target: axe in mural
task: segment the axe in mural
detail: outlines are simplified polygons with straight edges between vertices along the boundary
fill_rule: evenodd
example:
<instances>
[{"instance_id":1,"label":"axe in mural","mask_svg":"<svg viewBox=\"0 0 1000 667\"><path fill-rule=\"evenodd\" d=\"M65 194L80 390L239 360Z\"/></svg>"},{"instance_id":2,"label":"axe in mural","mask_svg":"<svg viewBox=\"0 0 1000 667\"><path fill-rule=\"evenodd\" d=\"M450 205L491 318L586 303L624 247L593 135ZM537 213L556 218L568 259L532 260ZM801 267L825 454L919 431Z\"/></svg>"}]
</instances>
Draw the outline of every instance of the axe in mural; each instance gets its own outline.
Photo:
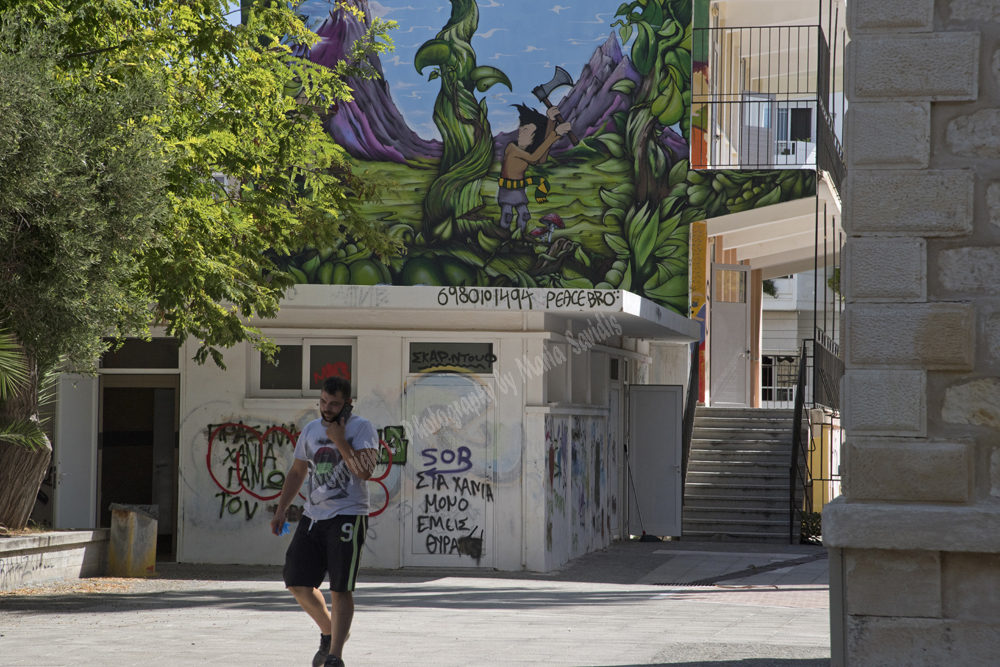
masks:
<instances>
[{"instance_id":1,"label":"axe in mural","mask_svg":"<svg viewBox=\"0 0 1000 667\"><path fill-rule=\"evenodd\" d=\"M547 83L536 87L531 91L539 101L548 108L554 106L549 101L549 96L557 89L563 86L573 86L574 82L570 74L562 68L557 66L553 78ZM577 145L579 140L571 129L567 134L573 145ZM558 114L555 119L557 123L562 123L566 122L562 115Z\"/></svg>"}]
</instances>

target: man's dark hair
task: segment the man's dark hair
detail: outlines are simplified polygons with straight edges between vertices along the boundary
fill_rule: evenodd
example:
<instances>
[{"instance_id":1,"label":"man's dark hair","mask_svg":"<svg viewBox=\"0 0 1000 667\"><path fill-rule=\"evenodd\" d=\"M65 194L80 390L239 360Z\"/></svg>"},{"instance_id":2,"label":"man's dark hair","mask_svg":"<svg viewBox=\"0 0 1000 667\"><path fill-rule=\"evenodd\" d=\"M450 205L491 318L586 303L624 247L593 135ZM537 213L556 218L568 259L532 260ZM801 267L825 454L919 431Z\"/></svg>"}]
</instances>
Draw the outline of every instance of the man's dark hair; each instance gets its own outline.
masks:
<instances>
[{"instance_id":1,"label":"man's dark hair","mask_svg":"<svg viewBox=\"0 0 1000 667\"><path fill-rule=\"evenodd\" d=\"M519 128L530 124L534 124L536 128L532 142L525 150L529 153L533 153L544 141L548 122L547 116L528 106L521 104L515 104L519 114Z\"/></svg>"},{"instance_id":2,"label":"man's dark hair","mask_svg":"<svg viewBox=\"0 0 1000 667\"><path fill-rule=\"evenodd\" d=\"M350 381L345 378L338 376L330 376L325 379L322 386L322 391L332 396L339 392L345 401L350 400L352 393L352 389Z\"/></svg>"}]
</instances>

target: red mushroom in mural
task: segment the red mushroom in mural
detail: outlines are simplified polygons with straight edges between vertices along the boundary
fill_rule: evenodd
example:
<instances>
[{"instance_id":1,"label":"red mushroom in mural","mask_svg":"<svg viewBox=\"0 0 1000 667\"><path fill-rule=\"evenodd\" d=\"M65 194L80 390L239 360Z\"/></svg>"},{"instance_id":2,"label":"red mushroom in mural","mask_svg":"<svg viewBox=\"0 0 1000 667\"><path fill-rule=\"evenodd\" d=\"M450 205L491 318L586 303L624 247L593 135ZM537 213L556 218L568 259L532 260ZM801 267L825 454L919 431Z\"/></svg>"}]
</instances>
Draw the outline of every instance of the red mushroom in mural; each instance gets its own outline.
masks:
<instances>
[{"instance_id":1,"label":"red mushroom in mural","mask_svg":"<svg viewBox=\"0 0 1000 667\"><path fill-rule=\"evenodd\" d=\"M549 213L541 218L540 222L543 226L532 230L529 235L537 239L539 239L544 236L544 241L550 242L552 237L553 232L557 229L564 229L565 225L558 214L553 213Z\"/></svg>"}]
</instances>

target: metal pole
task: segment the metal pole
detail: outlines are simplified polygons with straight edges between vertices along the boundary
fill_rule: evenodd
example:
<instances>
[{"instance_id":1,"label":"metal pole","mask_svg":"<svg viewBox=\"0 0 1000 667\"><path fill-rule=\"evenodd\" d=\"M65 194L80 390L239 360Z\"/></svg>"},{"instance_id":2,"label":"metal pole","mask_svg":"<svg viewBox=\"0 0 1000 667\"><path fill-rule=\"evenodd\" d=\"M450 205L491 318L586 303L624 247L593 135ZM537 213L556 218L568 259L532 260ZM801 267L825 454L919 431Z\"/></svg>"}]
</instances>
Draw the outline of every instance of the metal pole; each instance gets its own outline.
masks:
<instances>
[{"instance_id":1,"label":"metal pole","mask_svg":"<svg viewBox=\"0 0 1000 667\"><path fill-rule=\"evenodd\" d=\"M818 182L817 184L816 207L815 220L814 243L814 297L813 310L814 314L813 323L813 340L816 336L817 325L818 303L818 245L819 223L819 205ZM817 182L819 175L817 171Z\"/></svg>"},{"instance_id":2,"label":"metal pole","mask_svg":"<svg viewBox=\"0 0 1000 667\"><path fill-rule=\"evenodd\" d=\"M827 206L824 202L823 229L824 251L824 278L823 282L824 298L824 334L826 334L828 322L827 315L827 283L828 279L827 264Z\"/></svg>"}]
</instances>

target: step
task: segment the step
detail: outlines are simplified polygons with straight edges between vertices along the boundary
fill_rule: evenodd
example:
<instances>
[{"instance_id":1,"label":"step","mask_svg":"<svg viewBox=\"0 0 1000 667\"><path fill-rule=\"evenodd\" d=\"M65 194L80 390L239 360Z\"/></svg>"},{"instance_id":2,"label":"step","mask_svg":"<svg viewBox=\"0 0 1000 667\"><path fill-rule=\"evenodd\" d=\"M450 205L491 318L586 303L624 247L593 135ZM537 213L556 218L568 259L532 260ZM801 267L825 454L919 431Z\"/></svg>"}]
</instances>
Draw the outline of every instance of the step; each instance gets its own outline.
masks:
<instances>
[{"instance_id":1,"label":"step","mask_svg":"<svg viewBox=\"0 0 1000 667\"><path fill-rule=\"evenodd\" d=\"M767 440L757 440L750 438L743 440L719 438L700 438L697 433L693 433L691 439L691 449L698 449L708 447L717 447L721 449L755 449L762 450L767 449L772 450L781 449L787 451L792 451L792 437L790 436L782 440L771 439Z\"/></svg>"},{"instance_id":2,"label":"step","mask_svg":"<svg viewBox=\"0 0 1000 667\"><path fill-rule=\"evenodd\" d=\"M750 532L761 533L776 532L784 530L786 535L789 524L787 516L784 521L763 521L747 520L683 519L682 524L682 533L692 530L717 533L740 532Z\"/></svg>"},{"instance_id":3,"label":"step","mask_svg":"<svg viewBox=\"0 0 1000 667\"><path fill-rule=\"evenodd\" d=\"M748 448L744 449L716 447L692 447L689 457L689 461L700 460L757 460L769 462L778 461L786 465L790 464L791 451L787 448L779 449L758 449Z\"/></svg>"},{"instance_id":4,"label":"step","mask_svg":"<svg viewBox=\"0 0 1000 667\"><path fill-rule=\"evenodd\" d=\"M688 481L684 486L684 494L685 502L700 501L702 496L713 496L730 498L733 502L748 503L748 497L761 497L772 498L787 505L789 501L789 484L770 484L766 485L756 484L737 484L705 483Z\"/></svg>"},{"instance_id":5,"label":"step","mask_svg":"<svg viewBox=\"0 0 1000 667\"><path fill-rule=\"evenodd\" d=\"M746 440L761 441L784 442L790 444L792 440L792 429L784 430L776 429L749 429L741 427L731 428L696 428L692 431L692 439L729 440Z\"/></svg>"},{"instance_id":6,"label":"step","mask_svg":"<svg viewBox=\"0 0 1000 667\"><path fill-rule=\"evenodd\" d=\"M684 505L683 510L683 519L704 520L710 519L717 520L744 520L783 521L787 524L789 513L786 502L784 507L759 508L742 505L730 507L709 507L700 505Z\"/></svg>"},{"instance_id":7,"label":"step","mask_svg":"<svg viewBox=\"0 0 1000 667\"><path fill-rule=\"evenodd\" d=\"M696 417L694 421L694 428L737 428L742 427L754 430L765 429L782 430L786 430L790 431L793 427L794 423L792 419L784 420L765 419L757 420L733 419L710 417Z\"/></svg>"},{"instance_id":8,"label":"step","mask_svg":"<svg viewBox=\"0 0 1000 667\"><path fill-rule=\"evenodd\" d=\"M704 417L753 420L758 419L786 419L790 420L794 419L794 409L768 408L714 408L698 407L696 410L696 417Z\"/></svg>"},{"instance_id":9,"label":"step","mask_svg":"<svg viewBox=\"0 0 1000 667\"><path fill-rule=\"evenodd\" d=\"M736 461L732 460L702 460L690 459L687 470L688 474L695 473L721 473L754 474L758 473L775 474L782 471L787 478L789 472L789 466L788 462L779 461L775 462L764 462L753 460Z\"/></svg>"},{"instance_id":10,"label":"step","mask_svg":"<svg viewBox=\"0 0 1000 667\"><path fill-rule=\"evenodd\" d=\"M706 510L715 509L722 511L731 509L735 510L751 508L758 511L775 511L788 513L789 495L786 488L780 496L776 495L750 495L714 494L710 493L691 495L685 495L683 507L685 511L689 506Z\"/></svg>"},{"instance_id":11,"label":"step","mask_svg":"<svg viewBox=\"0 0 1000 667\"><path fill-rule=\"evenodd\" d=\"M787 530L763 533L732 531L724 533L698 530L682 530L682 539L686 538L690 540L752 543L773 544L789 544L789 536ZM799 531L795 529L792 542L798 543Z\"/></svg>"},{"instance_id":12,"label":"step","mask_svg":"<svg viewBox=\"0 0 1000 667\"><path fill-rule=\"evenodd\" d=\"M789 471L774 472L756 471L748 469L737 472L730 472L694 471L689 469L686 478L688 484L695 482L733 484L741 483L756 484L770 484L781 481L785 482L789 481Z\"/></svg>"}]
</instances>

